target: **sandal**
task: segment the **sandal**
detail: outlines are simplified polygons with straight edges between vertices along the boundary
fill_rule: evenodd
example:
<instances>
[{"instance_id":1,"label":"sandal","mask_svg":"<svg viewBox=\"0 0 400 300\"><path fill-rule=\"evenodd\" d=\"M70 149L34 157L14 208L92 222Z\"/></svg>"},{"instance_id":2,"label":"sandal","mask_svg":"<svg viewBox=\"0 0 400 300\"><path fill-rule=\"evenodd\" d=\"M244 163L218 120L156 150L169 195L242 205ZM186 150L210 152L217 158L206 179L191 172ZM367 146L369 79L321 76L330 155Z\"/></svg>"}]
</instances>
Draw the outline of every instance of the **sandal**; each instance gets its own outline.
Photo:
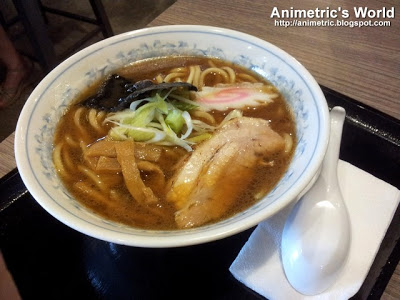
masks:
<instances>
[{"instance_id":1,"label":"sandal","mask_svg":"<svg viewBox=\"0 0 400 300\"><path fill-rule=\"evenodd\" d=\"M11 69L7 70L7 73L18 73L23 72L26 74L22 78L19 84L16 88L5 88L2 86L0 86L0 110L10 106L14 104L28 87L32 84L32 80L27 80L30 76L33 70L34 65L32 61L28 59L25 59L26 68L21 68Z\"/></svg>"}]
</instances>

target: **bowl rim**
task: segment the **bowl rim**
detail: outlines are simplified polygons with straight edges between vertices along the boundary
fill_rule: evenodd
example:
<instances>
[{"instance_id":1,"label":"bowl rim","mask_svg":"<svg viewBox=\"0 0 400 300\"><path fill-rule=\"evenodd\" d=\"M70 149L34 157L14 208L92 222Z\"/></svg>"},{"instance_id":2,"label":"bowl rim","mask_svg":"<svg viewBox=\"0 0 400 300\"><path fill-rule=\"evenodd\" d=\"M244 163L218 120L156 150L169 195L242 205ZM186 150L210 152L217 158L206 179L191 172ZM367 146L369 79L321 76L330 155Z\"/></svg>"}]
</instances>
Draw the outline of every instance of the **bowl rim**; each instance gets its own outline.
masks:
<instances>
[{"instance_id":1,"label":"bowl rim","mask_svg":"<svg viewBox=\"0 0 400 300\"><path fill-rule=\"evenodd\" d=\"M329 135L329 112L323 92L314 78L304 66L287 52L268 42L257 37L239 31L218 27L199 25L167 25L163 26L151 27L125 32L100 41L85 48L63 61L48 74L42 80L30 95L23 108L17 123L14 142L16 163L21 177L28 190L36 201L51 215L68 226L84 234L106 241L125 245L157 248L186 246L203 243L227 237L251 228L297 200L298 195L309 185L317 173L325 154L328 145ZM27 157L27 143L25 130L32 111L40 99L40 95L44 87L48 86L60 72L71 66L75 62L105 46L138 36L156 34L164 32L190 31L217 34L241 39L256 45L263 45L266 50L272 51L294 69L303 80L308 88L318 101L320 107L319 114L321 128L318 128L320 138L317 142L314 151L313 158L305 169L303 177L297 180L295 186L285 193L284 197L269 204L267 209L253 213L251 219L247 218L220 228L204 227L200 232L192 230L167 231L173 235L160 235L155 230L155 236L150 234L142 236L119 232L112 232L108 229L101 228L80 218L77 220L75 215L61 207L56 207L56 203L50 203L42 196L46 191L34 174L32 168L26 168L29 163Z\"/></svg>"}]
</instances>

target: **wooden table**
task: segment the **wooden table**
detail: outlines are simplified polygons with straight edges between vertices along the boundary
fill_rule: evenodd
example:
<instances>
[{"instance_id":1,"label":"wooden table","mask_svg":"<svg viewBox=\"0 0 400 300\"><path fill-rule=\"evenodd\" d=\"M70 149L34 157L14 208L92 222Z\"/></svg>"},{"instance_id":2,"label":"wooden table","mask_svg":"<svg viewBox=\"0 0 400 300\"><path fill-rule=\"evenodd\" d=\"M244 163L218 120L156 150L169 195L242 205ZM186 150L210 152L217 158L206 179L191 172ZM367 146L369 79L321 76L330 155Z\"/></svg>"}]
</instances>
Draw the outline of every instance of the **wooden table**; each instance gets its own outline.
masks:
<instances>
[{"instance_id":1,"label":"wooden table","mask_svg":"<svg viewBox=\"0 0 400 300\"><path fill-rule=\"evenodd\" d=\"M359 28L341 27L284 27L275 25L275 20L270 18L271 13L275 5L279 10L286 9L325 9L329 5L331 9L337 8L348 9L351 15L349 21L356 20L353 15L354 3L350 1L340 0L328 4L321 0L307 0L297 4L290 0L268 1L241 0L237 1L219 0L179 0L153 21L148 26L172 25L177 24L194 24L224 27L248 33L275 44L296 58L309 70L319 83L394 117L400 120L400 86L399 82L400 74L400 18L388 19L391 23L391 27L363 27ZM15 167L13 148L14 133L0 144L0 177L6 174ZM400 297L400 267L398 266L383 295L383 299L395 299ZM362 4L371 9L378 9L395 7L395 12L400 12L400 2L396 0L383 0L379 1L367 0Z\"/></svg>"}]
</instances>

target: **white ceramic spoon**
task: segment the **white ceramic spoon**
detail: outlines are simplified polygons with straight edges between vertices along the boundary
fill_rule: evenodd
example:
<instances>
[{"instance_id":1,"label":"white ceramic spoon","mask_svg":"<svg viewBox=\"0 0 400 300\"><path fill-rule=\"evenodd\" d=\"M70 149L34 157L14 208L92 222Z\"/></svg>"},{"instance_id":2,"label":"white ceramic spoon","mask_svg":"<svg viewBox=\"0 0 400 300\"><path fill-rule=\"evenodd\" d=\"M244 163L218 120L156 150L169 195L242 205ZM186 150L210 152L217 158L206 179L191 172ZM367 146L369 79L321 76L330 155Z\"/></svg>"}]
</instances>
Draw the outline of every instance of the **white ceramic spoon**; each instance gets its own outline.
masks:
<instances>
[{"instance_id":1,"label":"white ceramic spoon","mask_svg":"<svg viewBox=\"0 0 400 300\"><path fill-rule=\"evenodd\" d=\"M287 279L296 290L305 295L315 295L323 292L333 284L345 263L349 250L351 235L349 216L338 184L337 168L345 111L342 107L334 107L330 114L331 123L330 138L327 152L323 162L320 176L310 190L296 203L287 220L282 235L282 260Z\"/></svg>"}]
</instances>

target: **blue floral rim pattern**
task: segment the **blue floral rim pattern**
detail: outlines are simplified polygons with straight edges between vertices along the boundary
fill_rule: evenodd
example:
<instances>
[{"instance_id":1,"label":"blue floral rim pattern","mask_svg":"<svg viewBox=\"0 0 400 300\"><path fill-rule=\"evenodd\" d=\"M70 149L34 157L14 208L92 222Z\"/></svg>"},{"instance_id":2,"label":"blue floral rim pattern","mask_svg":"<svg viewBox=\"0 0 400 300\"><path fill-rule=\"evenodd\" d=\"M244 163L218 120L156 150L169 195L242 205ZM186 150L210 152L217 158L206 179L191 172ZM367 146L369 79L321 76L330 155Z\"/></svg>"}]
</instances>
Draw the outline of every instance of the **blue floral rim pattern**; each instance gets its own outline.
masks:
<instances>
[{"instance_id":1,"label":"blue floral rim pattern","mask_svg":"<svg viewBox=\"0 0 400 300\"><path fill-rule=\"evenodd\" d=\"M282 75L278 67L270 68L253 62L251 58L243 54L229 60L237 64L244 66L262 75L280 89L284 96L289 100L297 120L302 120L298 124L298 141L296 156L301 156L308 145L306 139L303 139L303 133L307 129L309 114L317 112L317 122L315 136L319 138L320 120L317 109L313 112L307 110L302 97L306 91L313 98L308 100L314 102L314 107L317 107L316 101L317 97L308 86L307 82L297 70L289 65L277 54L258 44L222 33L192 31L178 31L172 32L153 33L131 36L100 48L96 49L77 60L72 64L65 67L47 86L36 102L31 116L33 116L40 101L48 93L63 74L81 62L102 49L140 38L153 35L161 36L176 33L213 35L238 41L260 49L275 57L292 70L309 90L305 91L297 87L295 82ZM108 60L106 65L90 69L84 74L85 82L87 86L114 70L133 61L150 57L177 54L205 55L227 59L224 49L214 47L203 49L194 44L182 40L177 42L163 42L159 39L155 39L152 43L144 43L127 52L119 51L112 60ZM38 184L53 201L62 208L73 214L53 197L40 182L37 172L42 172L48 180L52 182L55 189L63 189L56 178L56 174L51 160L52 146L47 139L53 136L56 124L54 121L55 117L60 116L67 106L69 101L78 94L78 90L70 87L64 91L61 103L52 107L50 112L42 117L40 132L34 135L35 143L35 153L40 157L42 170L35 170L32 164L30 155L28 155L29 164ZM289 186L278 195L276 193L281 185L293 175L289 170L275 189L267 196L277 199L285 194L292 187ZM236 221L258 212L260 206L265 205L264 203L258 203L247 211L235 216ZM38 121L31 118L28 123L27 133L31 131L31 127L37 127ZM125 227L105 221L107 225L115 225L115 231L122 233L119 229ZM148 231L135 229L135 234L147 235ZM315 140L312 151L316 151L319 141ZM74 215L76 217L95 226L99 225ZM228 219L219 223L218 226L223 226L231 220ZM184 234L184 232L173 231L172 234L179 235ZM26 153L32 152L25 143ZM31 137L27 134L25 138L29 141ZM77 202L74 207L81 209ZM207 225L199 230L207 230ZM163 232L170 236L172 232ZM103 229L111 230L108 226ZM299 179L302 173L298 174ZM309 156L313 158L313 153Z\"/></svg>"}]
</instances>

